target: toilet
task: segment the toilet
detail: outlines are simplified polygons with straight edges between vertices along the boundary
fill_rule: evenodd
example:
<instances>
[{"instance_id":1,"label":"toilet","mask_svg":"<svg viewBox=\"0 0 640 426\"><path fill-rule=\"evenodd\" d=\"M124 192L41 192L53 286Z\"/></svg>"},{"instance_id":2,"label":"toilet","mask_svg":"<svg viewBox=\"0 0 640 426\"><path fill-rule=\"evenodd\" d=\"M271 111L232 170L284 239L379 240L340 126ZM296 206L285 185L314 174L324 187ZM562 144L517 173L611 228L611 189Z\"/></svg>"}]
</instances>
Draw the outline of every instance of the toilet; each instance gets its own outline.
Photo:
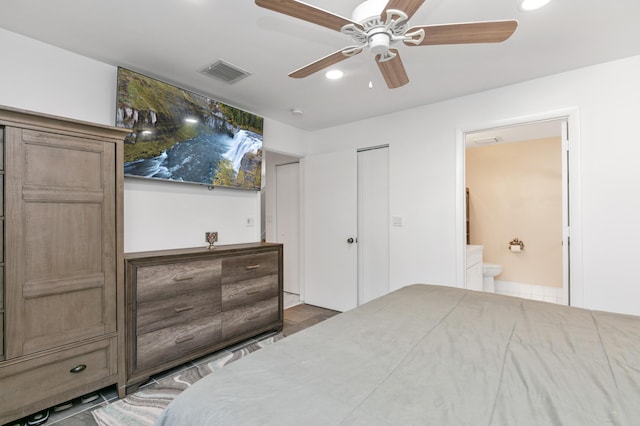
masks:
<instances>
[{"instance_id":1,"label":"toilet","mask_svg":"<svg viewBox=\"0 0 640 426\"><path fill-rule=\"evenodd\" d=\"M503 270L502 265L486 263L483 263L483 291L488 292L495 293L495 286L494 279L497 275L501 274Z\"/></svg>"}]
</instances>

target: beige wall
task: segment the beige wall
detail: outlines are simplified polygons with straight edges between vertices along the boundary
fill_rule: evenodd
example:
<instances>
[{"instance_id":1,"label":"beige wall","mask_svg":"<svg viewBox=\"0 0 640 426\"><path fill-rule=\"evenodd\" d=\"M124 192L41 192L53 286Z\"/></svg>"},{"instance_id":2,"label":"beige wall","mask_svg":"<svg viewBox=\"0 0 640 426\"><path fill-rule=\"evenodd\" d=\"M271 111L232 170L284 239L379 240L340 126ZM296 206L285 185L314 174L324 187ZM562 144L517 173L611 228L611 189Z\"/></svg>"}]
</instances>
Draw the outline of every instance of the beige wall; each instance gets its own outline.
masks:
<instances>
[{"instance_id":1,"label":"beige wall","mask_svg":"<svg viewBox=\"0 0 640 426\"><path fill-rule=\"evenodd\" d=\"M470 148L466 152L466 183L470 193L469 211L470 227L470 243L484 245L484 262L502 264L503 272L496 280L557 287L562 287L562 166L560 137L514 143L499 144ZM508 242L518 237L525 245L525 250L517 254L508 250Z\"/></svg>"}]
</instances>

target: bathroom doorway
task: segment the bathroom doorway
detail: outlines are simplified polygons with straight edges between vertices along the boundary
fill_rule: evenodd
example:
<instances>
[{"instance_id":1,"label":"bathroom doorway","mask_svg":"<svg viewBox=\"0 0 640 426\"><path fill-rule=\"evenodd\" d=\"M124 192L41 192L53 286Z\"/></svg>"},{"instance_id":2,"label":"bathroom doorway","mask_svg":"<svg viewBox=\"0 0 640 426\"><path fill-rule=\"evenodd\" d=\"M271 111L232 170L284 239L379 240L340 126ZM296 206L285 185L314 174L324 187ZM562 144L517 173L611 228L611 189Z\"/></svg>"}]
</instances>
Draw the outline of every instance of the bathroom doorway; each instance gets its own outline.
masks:
<instances>
[{"instance_id":1,"label":"bathroom doorway","mask_svg":"<svg viewBox=\"0 0 640 426\"><path fill-rule=\"evenodd\" d=\"M464 164L463 168L465 192L464 237L467 250L481 248L483 267L481 290L561 304L569 304L569 265L569 167L568 118L563 117L464 132ZM472 274L466 273L465 287L478 288L471 281Z\"/></svg>"}]
</instances>

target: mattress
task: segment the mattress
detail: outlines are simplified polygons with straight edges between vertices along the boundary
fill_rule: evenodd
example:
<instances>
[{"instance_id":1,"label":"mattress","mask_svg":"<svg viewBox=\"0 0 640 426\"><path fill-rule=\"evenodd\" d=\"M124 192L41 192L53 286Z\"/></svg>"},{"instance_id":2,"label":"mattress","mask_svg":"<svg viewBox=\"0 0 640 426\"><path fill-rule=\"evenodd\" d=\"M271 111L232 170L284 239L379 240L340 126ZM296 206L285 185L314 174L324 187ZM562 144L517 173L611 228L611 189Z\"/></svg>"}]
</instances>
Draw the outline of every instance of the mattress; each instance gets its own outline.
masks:
<instances>
[{"instance_id":1,"label":"mattress","mask_svg":"<svg viewBox=\"0 0 640 426\"><path fill-rule=\"evenodd\" d=\"M178 396L166 409L156 425L540 425L640 425L640 318L631 316L575 308L511 297L440 286L417 284L403 288L281 340L203 378Z\"/></svg>"}]
</instances>

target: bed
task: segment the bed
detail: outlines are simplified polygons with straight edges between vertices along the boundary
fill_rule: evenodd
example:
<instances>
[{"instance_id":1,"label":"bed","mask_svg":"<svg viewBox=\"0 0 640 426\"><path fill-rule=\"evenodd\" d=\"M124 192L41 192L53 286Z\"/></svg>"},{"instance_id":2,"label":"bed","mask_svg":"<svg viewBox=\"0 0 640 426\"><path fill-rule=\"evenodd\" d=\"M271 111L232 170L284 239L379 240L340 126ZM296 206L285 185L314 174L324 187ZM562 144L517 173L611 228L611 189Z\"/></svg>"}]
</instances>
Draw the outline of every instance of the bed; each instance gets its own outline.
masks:
<instances>
[{"instance_id":1,"label":"bed","mask_svg":"<svg viewBox=\"0 0 640 426\"><path fill-rule=\"evenodd\" d=\"M408 286L283 339L215 372L199 381L178 396L164 411L156 425L538 425L640 425L640 317L574 308L512 297L440 286L418 284Z\"/></svg>"}]
</instances>

